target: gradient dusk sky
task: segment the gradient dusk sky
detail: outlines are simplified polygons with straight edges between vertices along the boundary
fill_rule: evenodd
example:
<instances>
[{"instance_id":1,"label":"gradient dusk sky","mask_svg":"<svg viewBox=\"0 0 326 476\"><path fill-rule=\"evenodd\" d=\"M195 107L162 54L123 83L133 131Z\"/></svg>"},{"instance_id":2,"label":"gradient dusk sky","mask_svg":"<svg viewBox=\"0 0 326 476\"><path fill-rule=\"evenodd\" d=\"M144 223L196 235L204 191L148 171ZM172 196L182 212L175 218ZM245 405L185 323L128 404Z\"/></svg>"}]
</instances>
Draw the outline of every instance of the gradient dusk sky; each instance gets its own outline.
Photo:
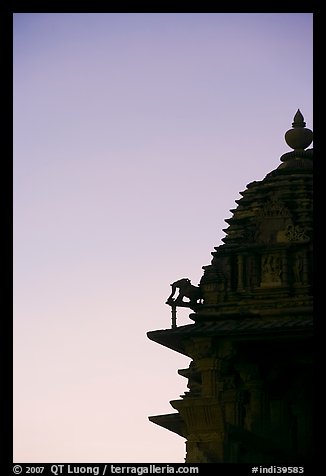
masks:
<instances>
[{"instance_id":1,"label":"gradient dusk sky","mask_svg":"<svg viewBox=\"0 0 326 476\"><path fill-rule=\"evenodd\" d=\"M280 164L279 157L290 150L283 139L299 107L309 128L313 129L313 13L17 13L13 15L14 117L14 425L14 462L52 463L77 462L184 463L186 440L148 421L148 416L175 412L169 403L187 391L187 382L176 370L188 367L190 359L148 340L146 331L171 327L170 309L165 303L172 282L185 276L197 285L216 245L221 245L227 218L248 183L261 179ZM178 310L178 325L192 324L188 309Z\"/></svg>"}]
</instances>

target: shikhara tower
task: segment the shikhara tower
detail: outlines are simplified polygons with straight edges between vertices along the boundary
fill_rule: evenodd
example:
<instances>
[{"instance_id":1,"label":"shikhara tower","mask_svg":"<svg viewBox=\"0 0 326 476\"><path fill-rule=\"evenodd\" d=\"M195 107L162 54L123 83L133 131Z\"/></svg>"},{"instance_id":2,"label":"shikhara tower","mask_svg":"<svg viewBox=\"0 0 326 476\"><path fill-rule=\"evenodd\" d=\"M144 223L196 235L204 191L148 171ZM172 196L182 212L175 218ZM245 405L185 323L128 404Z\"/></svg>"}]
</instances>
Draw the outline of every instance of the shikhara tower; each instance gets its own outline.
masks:
<instances>
[{"instance_id":1,"label":"shikhara tower","mask_svg":"<svg viewBox=\"0 0 326 476\"><path fill-rule=\"evenodd\" d=\"M172 328L147 332L149 339L191 358L190 368L178 370L179 374L188 380L188 390L181 398L170 402L175 411L169 414L149 417L150 421L178 434L186 439L186 463L211 462L290 463L296 464L307 462L312 458L312 351L313 319L312 285L313 183L313 149L307 149L312 142L312 131L307 128L300 110L294 116L292 128L285 133L285 140L293 150L281 156L281 164L261 181L254 181L248 185L227 223L223 244L215 248L211 264L203 267L204 272L198 286L193 286L186 277L172 284L172 292L167 301L172 310ZM193 324L176 327L175 314L178 306L191 308L193 312L189 316Z\"/></svg>"}]
</instances>

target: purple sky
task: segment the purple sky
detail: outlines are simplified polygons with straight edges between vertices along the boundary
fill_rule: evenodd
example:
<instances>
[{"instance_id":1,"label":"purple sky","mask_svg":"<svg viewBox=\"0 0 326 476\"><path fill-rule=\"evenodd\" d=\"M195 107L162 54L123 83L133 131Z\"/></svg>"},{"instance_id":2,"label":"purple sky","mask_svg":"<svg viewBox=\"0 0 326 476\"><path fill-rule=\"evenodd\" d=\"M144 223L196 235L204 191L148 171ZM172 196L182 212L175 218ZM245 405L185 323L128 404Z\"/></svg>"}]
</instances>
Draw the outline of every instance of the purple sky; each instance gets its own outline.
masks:
<instances>
[{"instance_id":1,"label":"purple sky","mask_svg":"<svg viewBox=\"0 0 326 476\"><path fill-rule=\"evenodd\" d=\"M299 107L308 126L312 130L312 16L308 13L66 13L14 13L14 462L158 462L183 463L185 454L184 439L149 422L147 416L174 412L169 403L187 390L185 379L176 370L189 366L189 359L148 340L146 331L171 327L170 309L165 303L172 282L185 276L197 285L203 273L202 266L209 264L214 246L220 246L231 210L248 183L261 179L279 165L279 156L290 150L283 139ZM178 310L178 325L191 324L187 309Z\"/></svg>"}]
</instances>

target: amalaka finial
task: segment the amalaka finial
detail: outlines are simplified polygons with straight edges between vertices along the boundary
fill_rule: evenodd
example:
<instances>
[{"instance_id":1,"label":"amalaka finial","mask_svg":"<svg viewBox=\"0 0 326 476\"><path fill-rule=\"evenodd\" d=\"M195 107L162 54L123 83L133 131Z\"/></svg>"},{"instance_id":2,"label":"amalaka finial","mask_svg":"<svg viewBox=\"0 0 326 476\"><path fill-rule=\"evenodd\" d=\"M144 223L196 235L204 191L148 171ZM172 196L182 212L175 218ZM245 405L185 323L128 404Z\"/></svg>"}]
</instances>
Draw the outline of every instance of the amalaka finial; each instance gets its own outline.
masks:
<instances>
[{"instance_id":1,"label":"amalaka finial","mask_svg":"<svg viewBox=\"0 0 326 476\"><path fill-rule=\"evenodd\" d=\"M305 150L312 142L313 138L313 134L311 130L306 128L306 123L304 122L304 118L299 108L294 117L292 125L292 129L288 130L285 134L285 141L292 149L297 150Z\"/></svg>"}]
</instances>

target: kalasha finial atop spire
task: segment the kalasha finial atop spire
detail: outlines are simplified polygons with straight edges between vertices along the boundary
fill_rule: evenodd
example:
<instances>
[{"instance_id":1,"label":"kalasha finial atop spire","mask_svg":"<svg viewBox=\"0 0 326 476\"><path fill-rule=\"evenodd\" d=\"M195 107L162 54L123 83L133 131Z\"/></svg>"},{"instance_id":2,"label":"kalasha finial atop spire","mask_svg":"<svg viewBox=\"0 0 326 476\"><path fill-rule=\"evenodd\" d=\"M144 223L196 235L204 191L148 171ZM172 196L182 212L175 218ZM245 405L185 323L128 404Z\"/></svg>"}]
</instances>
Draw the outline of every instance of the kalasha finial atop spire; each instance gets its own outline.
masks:
<instances>
[{"instance_id":1,"label":"kalasha finial atop spire","mask_svg":"<svg viewBox=\"0 0 326 476\"><path fill-rule=\"evenodd\" d=\"M286 172L296 169L298 172L298 169L305 170L312 169L313 150L312 148L308 149L306 148L312 143L313 137L313 132L309 129L305 127L306 125L305 121L300 109L298 109L293 119L292 128L285 133L285 141L293 150L282 155L280 159L282 163L273 173L279 173L279 171Z\"/></svg>"},{"instance_id":2,"label":"kalasha finial atop spire","mask_svg":"<svg viewBox=\"0 0 326 476\"><path fill-rule=\"evenodd\" d=\"M299 108L294 117L292 125L292 129L288 130L285 134L285 141L292 149L297 150L305 150L312 142L313 138L313 134L311 130L306 128L306 123L304 122L304 118Z\"/></svg>"}]
</instances>

